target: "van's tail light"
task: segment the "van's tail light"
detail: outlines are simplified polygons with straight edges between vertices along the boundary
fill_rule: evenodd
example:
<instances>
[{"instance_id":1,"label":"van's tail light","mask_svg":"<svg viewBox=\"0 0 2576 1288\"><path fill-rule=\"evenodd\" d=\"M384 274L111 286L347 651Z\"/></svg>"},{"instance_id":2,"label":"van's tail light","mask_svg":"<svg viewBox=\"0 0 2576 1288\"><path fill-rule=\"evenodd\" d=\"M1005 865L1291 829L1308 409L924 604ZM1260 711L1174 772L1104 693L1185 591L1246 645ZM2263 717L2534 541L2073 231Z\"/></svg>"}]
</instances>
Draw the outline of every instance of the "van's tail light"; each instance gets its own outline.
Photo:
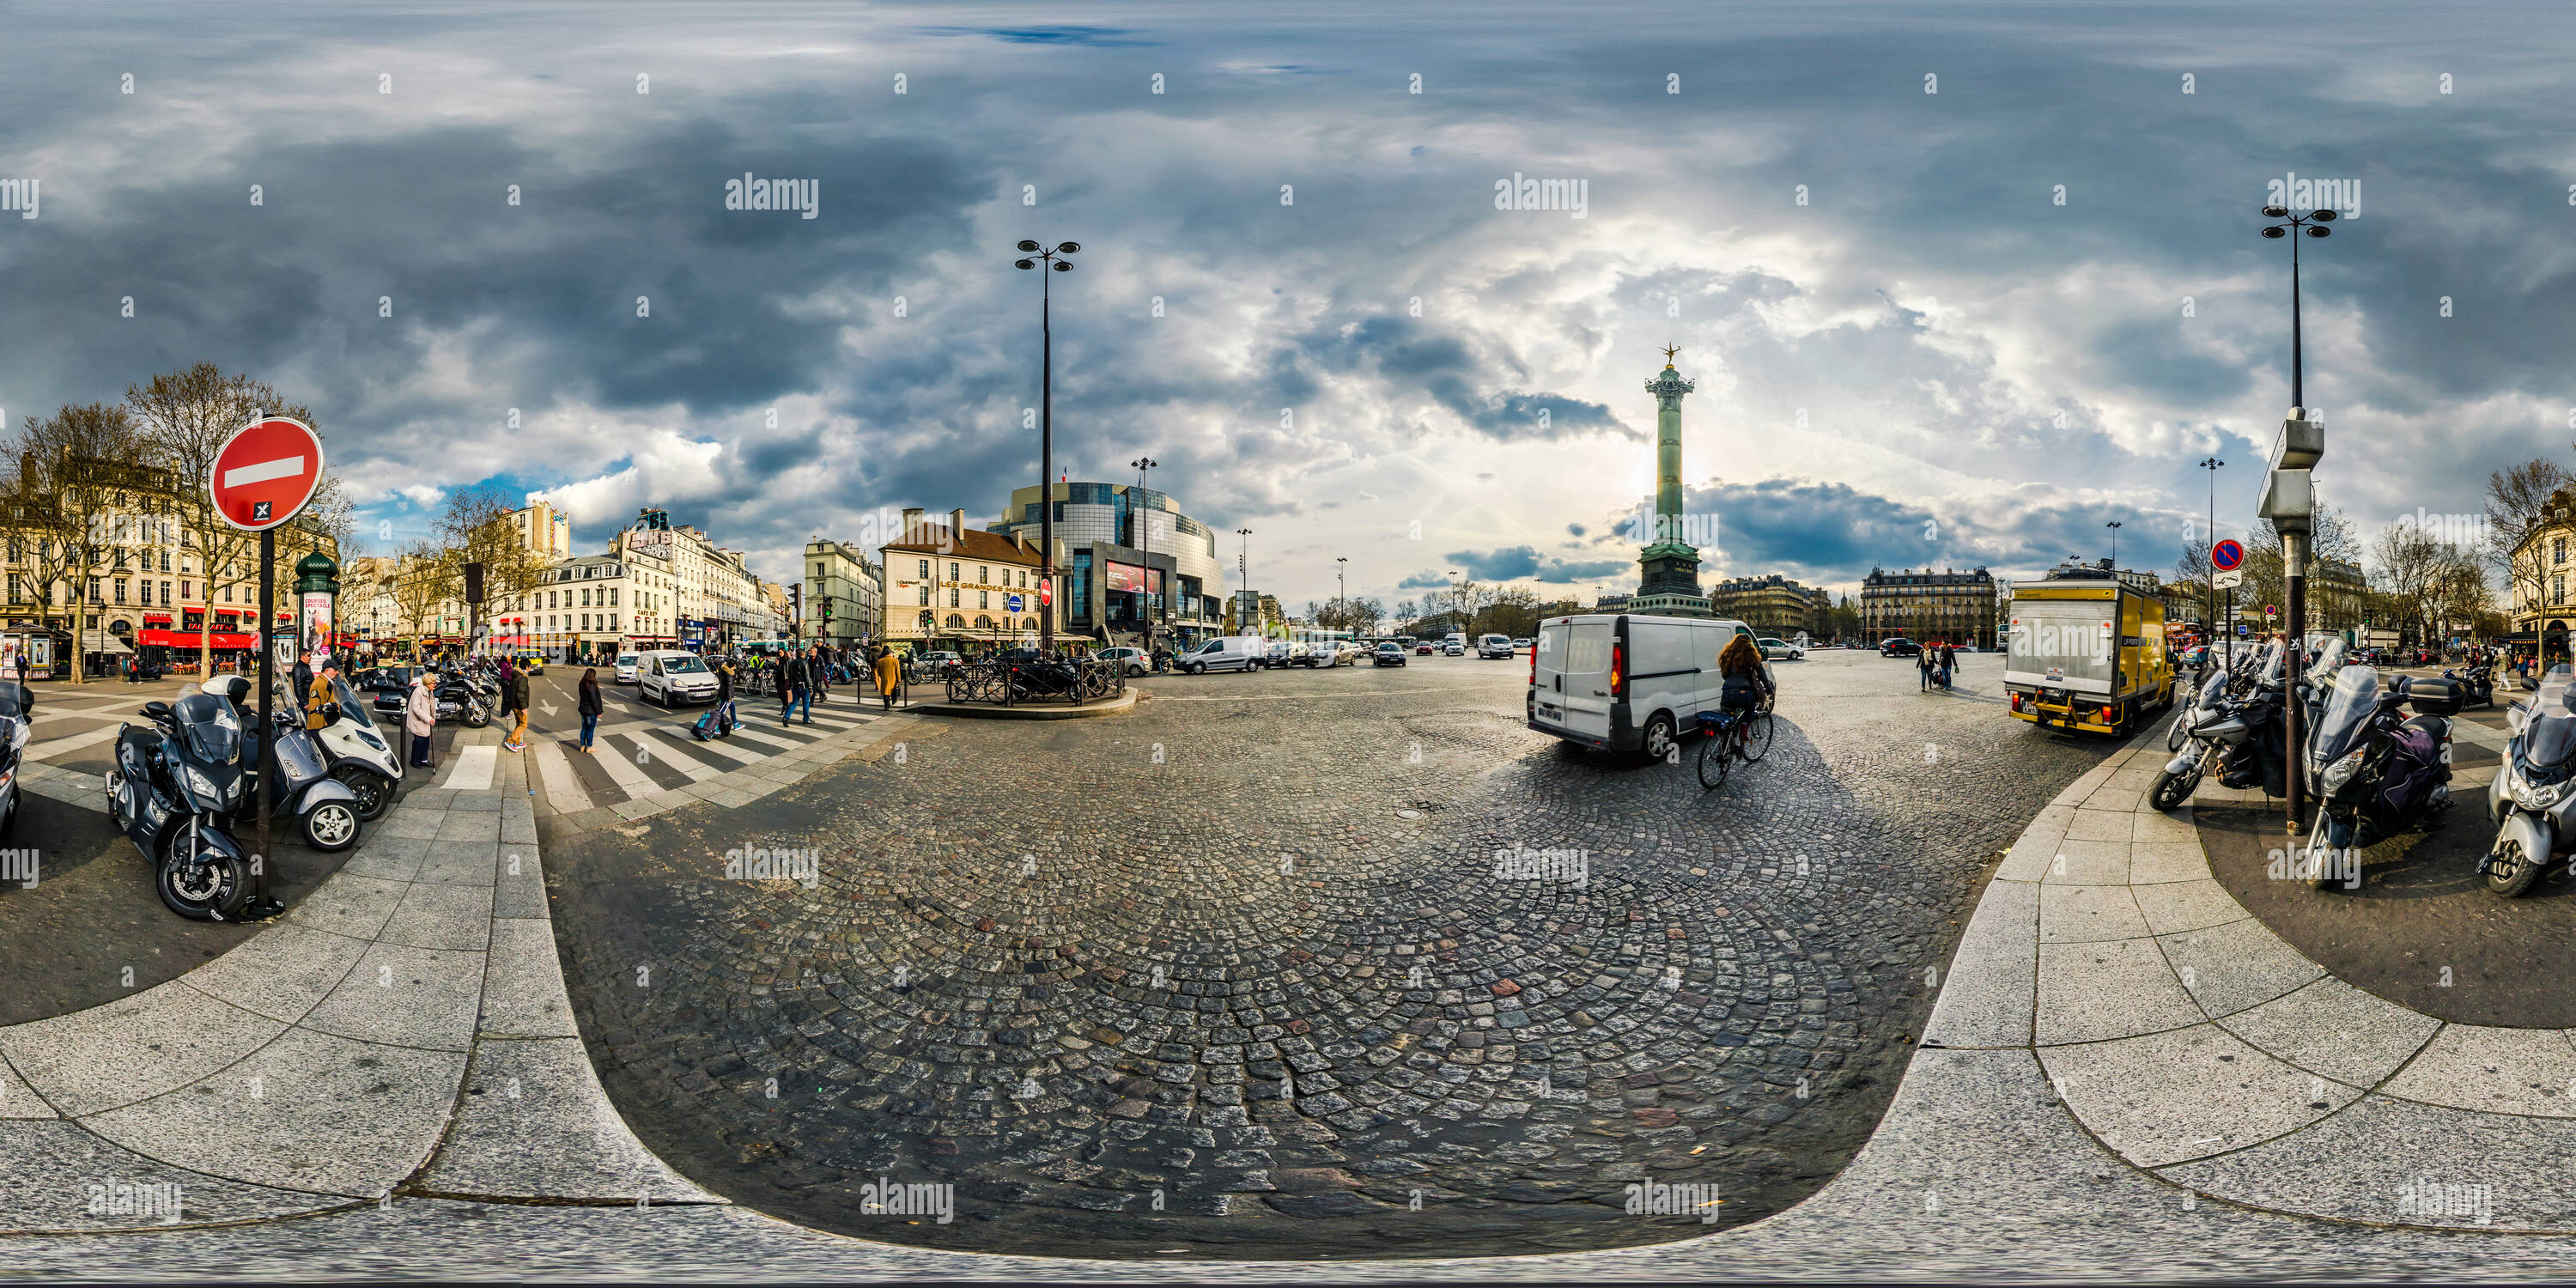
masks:
<instances>
[{"instance_id":1,"label":"van's tail light","mask_svg":"<svg viewBox=\"0 0 2576 1288\"><path fill-rule=\"evenodd\" d=\"M1625 674L1624 661L1624 644L1614 641L1612 648L1609 676L1609 693L1614 698L1624 697Z\"/></svg>"},{"instance_id":2,"label":"van's tail light","mask_svg":"<svg viewBox=\"0 0 2576 1288\"><path fill-rule=\"evenodd\" d=\"M1536 683L1537 673L1536 661L1538 650L1538 643L1534 640L1532 644L1529 679L1530 686L1534 688Z\"/></svg>"}]
</instances>

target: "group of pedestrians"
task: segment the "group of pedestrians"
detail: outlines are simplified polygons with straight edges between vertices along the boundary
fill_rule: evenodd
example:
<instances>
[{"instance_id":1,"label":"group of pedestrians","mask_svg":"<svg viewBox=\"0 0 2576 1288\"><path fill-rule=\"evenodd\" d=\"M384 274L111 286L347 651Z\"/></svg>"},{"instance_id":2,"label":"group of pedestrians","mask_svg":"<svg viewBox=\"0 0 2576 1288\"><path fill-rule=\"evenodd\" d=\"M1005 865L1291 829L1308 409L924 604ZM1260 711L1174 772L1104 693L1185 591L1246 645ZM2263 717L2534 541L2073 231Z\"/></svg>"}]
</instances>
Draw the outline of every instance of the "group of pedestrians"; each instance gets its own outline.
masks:
<instances>
[{"instance_id":1,"label":"group of pedestrians","mask_svg":"<svg viewBox=\"0 0 2576 1288\"><path fill-rule=\"evenodd\" d=\"M1956 650L1945 642L1926 646L1917 654L1919 691L1949 690L1956 665Z\"/></svg>"}]
</instances>

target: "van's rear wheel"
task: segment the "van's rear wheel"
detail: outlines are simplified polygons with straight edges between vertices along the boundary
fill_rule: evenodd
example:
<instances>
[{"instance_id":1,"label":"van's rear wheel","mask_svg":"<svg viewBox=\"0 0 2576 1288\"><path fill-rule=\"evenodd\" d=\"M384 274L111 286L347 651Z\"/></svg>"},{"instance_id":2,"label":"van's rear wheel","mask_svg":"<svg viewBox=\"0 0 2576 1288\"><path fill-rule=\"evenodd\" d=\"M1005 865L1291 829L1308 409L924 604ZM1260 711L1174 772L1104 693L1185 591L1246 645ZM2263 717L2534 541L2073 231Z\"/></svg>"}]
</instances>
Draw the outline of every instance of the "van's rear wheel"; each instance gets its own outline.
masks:
<instances>
[{"instance_id":1,"label":"van's rear wheel","mask_svg":"<svg viewBox=\"0 0 2576 1288\"><path fill-rule=\"evenodd\" d=\"M1649 719L1643 732L1642 749L1648 760L1663 761L1670 757L1677 746L1674 723L1670 713L1658 712Z\"/></svg>"}]
</instances>

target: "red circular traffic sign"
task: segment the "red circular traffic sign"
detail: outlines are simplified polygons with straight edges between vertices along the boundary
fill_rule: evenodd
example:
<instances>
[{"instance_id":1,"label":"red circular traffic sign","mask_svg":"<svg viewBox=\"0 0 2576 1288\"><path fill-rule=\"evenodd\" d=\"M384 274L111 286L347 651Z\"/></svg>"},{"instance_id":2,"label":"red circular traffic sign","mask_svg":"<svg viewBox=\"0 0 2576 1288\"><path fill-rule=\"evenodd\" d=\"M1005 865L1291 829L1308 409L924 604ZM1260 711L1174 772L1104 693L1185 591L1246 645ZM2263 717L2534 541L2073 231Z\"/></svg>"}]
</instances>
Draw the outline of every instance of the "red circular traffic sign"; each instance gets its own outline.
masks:
<instances>
[{"instance_id":1,"label":"red circular traffic sign","mask_svg":"<svg viewBox=\"0 0 2576 1288\"><path fill-rule=\"evenodd\" d=\"M2233 571L2242 564L2245 554L2242 544L2233 539L2225 539L2215 543L2211 550L2211 562L2218 571Z\"/></svg>"},{"instance_id":2,"label":"red circular traffic sign","mask_svg":"<svg viewBox=\"0 0 2576 1288\"><path fill-rule=\"evenodd\" d=\"M217 513L230 526L249 531L266 531L282 525L306 507L318 485L323 465L323 449L317 434L306 424L289 417L268 417L238 430L219 451L209 471L208 490Z\"/></svg>"},{"instance_id":3,"label":"red circular traffic sign","mask_svg":"<svg viewBox=\"0 0 2576 1288\"><path fill-rule=\"evenodd\" d=\"M1051 606L1051 587L1048 582L1042 579L1039 586L1039 599L1042 606Z\"/></svg>"}]
</instances>

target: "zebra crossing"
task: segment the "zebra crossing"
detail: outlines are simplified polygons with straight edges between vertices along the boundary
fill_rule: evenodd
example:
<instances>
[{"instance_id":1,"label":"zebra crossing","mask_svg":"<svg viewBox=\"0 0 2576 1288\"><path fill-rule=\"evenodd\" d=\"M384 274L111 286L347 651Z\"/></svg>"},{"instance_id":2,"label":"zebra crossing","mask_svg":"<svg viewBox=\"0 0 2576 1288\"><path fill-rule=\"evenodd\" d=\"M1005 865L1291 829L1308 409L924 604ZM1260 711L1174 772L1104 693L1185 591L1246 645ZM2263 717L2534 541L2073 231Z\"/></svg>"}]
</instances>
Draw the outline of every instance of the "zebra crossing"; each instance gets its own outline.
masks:
<instances>
[{"instance_id":1,"label":"zebra crossing","mask_svg":"<svg viewBox=\"0 0 2576 1288\"><path fill-rule=\"evenodd\" d=\"M549 736L531 739L536 771L554 814L573 814L596 808L611 808L632 818L639 803L680 803L737 786L760 793L803 776L816 762L815 754L869 738L868 728L887 718L885 712L816 708L810 725L779 726L761 722L757 710L745 710L748 719L725 737L700 742L689 732L695 720L633 720L602 724L594 734L594 754L582 754L575 738Z\"/></svg>"}]
</instances>

